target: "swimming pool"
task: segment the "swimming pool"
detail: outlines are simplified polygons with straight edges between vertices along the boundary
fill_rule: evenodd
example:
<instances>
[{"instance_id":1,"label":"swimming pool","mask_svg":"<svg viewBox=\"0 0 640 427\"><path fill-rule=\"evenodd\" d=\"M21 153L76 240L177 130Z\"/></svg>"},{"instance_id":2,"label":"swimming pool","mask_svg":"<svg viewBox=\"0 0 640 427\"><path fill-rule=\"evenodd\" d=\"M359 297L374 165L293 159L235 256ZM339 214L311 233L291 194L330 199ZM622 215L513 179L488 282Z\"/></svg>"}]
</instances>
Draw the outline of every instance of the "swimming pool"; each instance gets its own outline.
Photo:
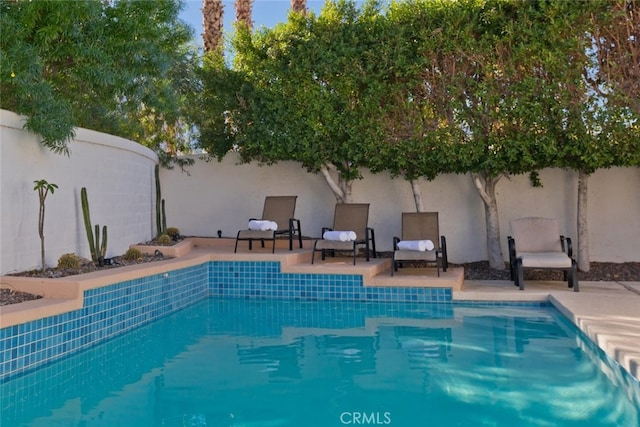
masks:
<instances>
[{"instance_id":1,"label":"swimming pool","mask_svg":"<svg viewBox=\"0 0 640 427\"><path fill-rule=\"evenodd\" d=\"M638 383L616 364L608 362L597 348L551 306L528 306L484 307L449 304L271 300L209 298L147 325L0 385L1 426L327 426L362 425L421 426L638 426L640 418Z\"/></svg>"}]
</instances>

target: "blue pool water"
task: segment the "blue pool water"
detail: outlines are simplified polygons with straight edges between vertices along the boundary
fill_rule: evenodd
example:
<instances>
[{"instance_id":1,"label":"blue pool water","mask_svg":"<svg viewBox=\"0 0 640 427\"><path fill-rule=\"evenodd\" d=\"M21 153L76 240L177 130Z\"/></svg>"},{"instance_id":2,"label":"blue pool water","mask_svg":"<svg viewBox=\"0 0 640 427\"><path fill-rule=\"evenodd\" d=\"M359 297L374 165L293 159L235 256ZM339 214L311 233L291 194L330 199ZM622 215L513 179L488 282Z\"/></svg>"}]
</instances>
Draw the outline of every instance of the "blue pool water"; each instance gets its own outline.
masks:
<instances>
[{"instance_id":1,"label":"blue pool water","mask_svg":"<svg viewBox=\"0 0 640 427\"><path fill-rule=\"evenodd\" d=\"M401 426L640 426L639 385L616 365L602 358L600 352L552 307L466 307L449 304L419 304L312 302L275 300L208 299L71 357L0 384L0 425L5 426L337 426L380 425Z\"/></svg>"}]
</instances>

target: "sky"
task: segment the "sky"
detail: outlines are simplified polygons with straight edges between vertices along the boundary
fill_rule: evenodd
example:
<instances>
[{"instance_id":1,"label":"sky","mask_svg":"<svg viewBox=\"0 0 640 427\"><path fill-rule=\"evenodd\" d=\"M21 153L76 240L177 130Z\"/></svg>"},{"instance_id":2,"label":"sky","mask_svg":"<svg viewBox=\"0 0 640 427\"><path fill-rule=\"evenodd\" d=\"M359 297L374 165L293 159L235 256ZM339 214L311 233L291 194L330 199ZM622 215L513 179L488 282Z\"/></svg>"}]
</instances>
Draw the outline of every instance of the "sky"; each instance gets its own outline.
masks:
<instances>
[{"instance_id":1,"label":"sky","mask_svg":"<svg viewBox=\"0 0 640 427\"><path fill-rule=\"evenodd\" d=\"M263 26L271 28L277 23L286 21L291 5L289 0L254 0L253 7L253 14L254 30ZM194 38L198 45L202 46L202 0L185 0L185 7L180 15L181 19L189 24L194 30ZM224 9L223 24L223 31L228 32L233 31L233 23L235 20L235 0L223 0ZM307 9L319 14L325 1L323 0L307 0Z\"/></svg>"},{"instance_id":2,"label":"sky","mask_svg":"<svg viewBox=\"0 0 640 427\"><path fill-rule=\"evenodd\" d=\"M255 0L253 6L253 14L254 30L262 26L273 27L279 22L285 22L291 6L289 0ZM185 0L185 7L181 13L180 17L194 29L194 36L198 44L202 46L202 0ZM228 32L233 31L233 23L235 20L235 10L234 8L235 0L224 0L223 31ZM325 0L307 0L307 8L317 13L319 13Z\"/></svg>"}]
</instances>

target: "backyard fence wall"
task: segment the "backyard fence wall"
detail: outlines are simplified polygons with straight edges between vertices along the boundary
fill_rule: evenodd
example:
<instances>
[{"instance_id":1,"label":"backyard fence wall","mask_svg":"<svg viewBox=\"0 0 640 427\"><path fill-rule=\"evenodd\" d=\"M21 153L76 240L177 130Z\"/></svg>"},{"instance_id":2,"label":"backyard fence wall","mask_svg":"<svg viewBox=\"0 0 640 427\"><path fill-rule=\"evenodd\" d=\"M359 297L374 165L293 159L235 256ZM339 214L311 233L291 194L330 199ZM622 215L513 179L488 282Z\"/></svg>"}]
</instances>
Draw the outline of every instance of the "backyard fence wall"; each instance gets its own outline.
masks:
<instances>
[{"instance_id":1,"label":"backyard fence wall","mask_svg":"<svg viewBox=\"0 0 640 427\"><path fill-rule=\"evenodd\" d=\"M196 163L185 174L178 169L161 171L162 189L166 204L168 225L178 227L184 235L215 236L218 229L227 237L234 237L239 229L247 227L248 218L261 216L265 195L297 195L296 217L301 220L303 236L320 237L322 226L332 226L335 198L321 175L307 173L298 163L284 162L271 166L259 166L255 164L238 164L238 155L231 153L221 162L205 162L194 156ZM621 262L640 261L640 168L615 168L596 172L589 178L588 209L591 261ZM446 235L450 262L467 262L487 260L484 207L469 175L442 175L431 181L420 181L426 211L439 211L441 234ZM540 172L543 188L532 188L528 175L503 178L497 186L497 195L503 253L508 260L506 240L509 233L509 220L526 216L541 216L558 219L562 233L570 237L576 247L577 173L558 169L547 169ZM369 225L374 228L378 250L391 251L393 235L399 236L401 231L401 213L415 211L415 204L409 183L401 179L393 179L387 174L373 174L363 171L364 178L353 183L353 202L370 203Z\"/></svg>"},{"instance_id":2,"label":"backyard fence wall","mask_svg":"<svg viewBox=\"0 0 640 427\"><path fill-rule=\"evenodd\" d=\"M15 114L0 109L0 274L38 267L40 263L40 241L38 235L38 195L33 189L33 180L44 179L59 185L59 190L47 197L45 227L46 263L54 266L61 254L70 252L89 257L89 250L80 207L80 189L87 186L92 222L109 226L108 256L120 255L132 244L148 240L155 235L155 186L153 170L157 157L153 152L131 141L79 128L71 146L71 157L54 154L40 145L37 136L22 130L23 120ZM335 198L322 176L309 173L297 163L284 162L271 166L252 164L239 165L237 154L231 153L221 162L206 162L193 155L196 163L183 172L179 169L161 170L162 197L166 200L167 225L179 228L183 235L216 236L219 229L225 237L234 237L239 229L247 227L248 218L261 216L265 195L298 195L296 217L301 220L303 236L319 237L322 227L332 223ZM589 220L591 261L640 262L640 168L614 168L595 172L589 179ZM441 232L447 237L449 256L451 263L487 260L484 208L478 194L468 175L442 175L431 181L420 181L426 211L439 211ZM547 169L540 172L543 188L532 188L527 175L505 178L497 185L497 193L503 253L507 259L506 239L509 233L509 220L525 216L544 216L558 219L562 233L576 239L577 174L571 171ZM416 211L410 185L402 179L392 179L387 173L374 175L364 171L364 178L353 184L353 201L371 203L369 225L375 229L378 251L391 251L393 235L399 235L401 212Z\"/></svg>"},{"instance_id":3,"label":"backyard fence wall","mask_svg":"<svg viewBox=\"0 0 640 427\"><path fill-rule=\"evenodd\" d=\"M1 243L0 274L40 267L40 239L38 233L38 192L33 190L35 180L44 179L59 186L55 193L46 196L44 233L47 265L56 265L59 257L65 253L74 253L90 259L90 253L81 210L80 191L83 186L87 189L92 224L108 225L107 257L122 254L133 243L149 240L153 235L153 218L155 210L155 193L154 166L158 160L154 152L134 142L110 135L78 128L74 139L70 144L71 156L55 154L42 146L37 136L22 129L24 122L23 118L7 110L0 110L0 239Z\"/></svg>"}]
</instances>

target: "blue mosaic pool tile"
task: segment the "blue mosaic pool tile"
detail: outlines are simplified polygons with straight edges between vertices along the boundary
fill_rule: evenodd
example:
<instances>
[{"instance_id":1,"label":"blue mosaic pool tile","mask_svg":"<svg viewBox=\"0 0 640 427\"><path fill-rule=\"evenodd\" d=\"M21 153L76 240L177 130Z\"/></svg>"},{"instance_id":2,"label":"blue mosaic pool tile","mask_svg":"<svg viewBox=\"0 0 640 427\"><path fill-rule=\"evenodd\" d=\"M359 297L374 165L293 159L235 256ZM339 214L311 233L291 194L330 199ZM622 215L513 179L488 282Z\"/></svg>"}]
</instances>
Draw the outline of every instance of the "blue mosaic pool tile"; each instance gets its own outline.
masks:
<instances>
[{"instance_id":1,"label":"blue mosaic pool tile","mask_svg":"<svg viewBox=\"0 0 640 427\"><path fill-rule=\"evenodd\" d=\"M6 328L0 329L0 353L3 357L0 361L0 381L34 369L150 322L208 297L208 269L206 265L196 266L114 284L85 291L83 308L66 313Z\"/></svg>"},{"instance_id":2,"label":"blue mosaic pool tile","mask_svg":"<svg viewBox=\"0 0 640 427\"><path fill-rule=\"evenodd\" d=\"M364 287L361 275L292 273L281 273L279 262L214 261L199 265L92 289L85 292L83 308L70 312L6 328L0 329L0 382L70 355L174 312L209 296L229 298L324 301L365 302L406 305L426 303L436 308L440 315L450 315L452 290L441 288ZM356 322L360 320L346 318L342 315L328 317L337 322ZM266 321L262 328L272 327Z\"/></svg>"},{"instance_id":3,"label":"blue mosaic pool tile","mask_svg":"<svg viewBox=\"0 0 640 427\"><path fill-rule=\"evenodd\" d=\"M414 288L392 287L363 287L362 275L331 274L281 273L279 262L216 261L212 261L209 268L210 278L210 294L215 297L236 298L256 298L310 300L324 301L328 300L351 301L402 302L445 303L451 301L451 290L447 288Z\"/></svg>"}]
</instances>

